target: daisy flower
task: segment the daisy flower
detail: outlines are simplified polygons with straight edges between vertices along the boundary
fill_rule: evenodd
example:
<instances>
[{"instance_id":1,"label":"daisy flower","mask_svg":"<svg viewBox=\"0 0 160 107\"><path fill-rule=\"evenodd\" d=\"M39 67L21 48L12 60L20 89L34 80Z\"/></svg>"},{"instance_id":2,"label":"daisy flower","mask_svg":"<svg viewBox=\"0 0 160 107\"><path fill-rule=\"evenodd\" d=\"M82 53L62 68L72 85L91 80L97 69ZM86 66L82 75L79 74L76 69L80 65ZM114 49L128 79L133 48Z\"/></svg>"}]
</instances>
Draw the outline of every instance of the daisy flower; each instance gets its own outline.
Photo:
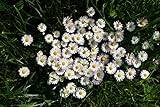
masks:
<instances>
[{"instance_id":1,"label":"daisy flower","mask_svg":"<svg viewBox=\"0 0 160 107\"><path fill-rule=\"evenodd\" d=\"M126 25L126 29L130 32L134 31L136 27L135 23L133 22L128 22Z\"/></svg>"},{"instance_id":2,"label":"daisy flower","mask_svg":"<svg viewBox=\"0 0 160 107\"><path fill-rule=\"evenodd\" d=\"M93 38L93 33L90 31L89 31L85 33L85 36L87 40L89 40Z\"/></svg>"},{"instance_id":3,"label":"daisy flower","mask_svg":"<svg viewBox=\"0 0 160 107\"><path fill-rule=\"evenodd\" d=\"M85 41L84 40L83 35L79 34L77 34L76 36L75 34L74 40L77 44L82 45L83 45Z\"/></svg>"},{"instance_id":4,"label":"daisy flower","mask_svg":"<svg viewBox=\"0 0 160 107\"><path fill-rule=\"evenodd\" d=\"M47 26L43 23L40 23L37 28L41 33L45 32L47 30Z\"/></svg>"},{"instance_id":5,"label":"daisy flower","mask_svg":"<svg viewBox=\"0 0 160 107\"><path fill-rule=\"evenodd\" d=\"M91 18L88 18L89 21L88 24L89 25L88 28L90 31L94 25L95 27L95 20Z\"/></svg>"},{"instance_id":6,"label":"daisy flower","mask_svg":"<svg viewBox=\"0 0 160 107\"><path fill-rule=\"evenodd\" d=\"M60 78L59 77L55 72L51 72L49 75L49 79L48 83L51 84L55 84L53 85L58 84Z\"/></svg>"},{"instance_id":7,"label":"daisy flower","mask_svg":"<svg viewBox=\"0 0 160 107\"><path fill-rule=\"evenodd\" d=\"M135 59L135 55L132 53L127 53L125 58L128 65L132 65L132 60Z\"/></svg>"},{"instance_id":8,"label":"daisy flower","mask_svg":"<svg viewBox=\"0 0 160 107\"><path fill-rule=\"evenodd\" d=\"M124 33L121 31L116 31L115 34L115 41L118 42L122 42L124 38Z\"/></svg>"},{"instance_id":9,"label":"daisy flower","mask_svg":"<svg viewBox=\"0 0 160 107\"><path fill-rule=\"evenodd\" d=\"M53 36L51 34L47 34L44 38L47 43L51 43L53 40Z\"/></svg>"},{"instance_id":10,"label":"daisy flower","mask_svg":"<svg viewBox=\"0 0 160 107\"><path fill-rule=\"evenodd\" d=\"M116 35L112 32L110 32L108 36L108 40L111 42L114 42L116 39Z\"/></svg>"},{"instance_id":11,"label":"daisy flower","mask_svg":"<svg viewBox=\"0 0 160 107\"><path fill-rule=\"evenodd\" d=\"M148 58L148 54L144 51L140 51L138 54L138 56L139 60L143 62L147 60Z\"/></svg>"},{"instance_id":12,"label":"daisy flower","mask_svg":"<svg viewBox=\"0 0 160 107\"><path fill-rule=\"evenodd\" d=\"M79 99L83 99L86 95L86 90L84 88L78 87L75 93L75 97Z\"/></svg>"},{"instance_id":13,"label":"daisy flower","mask_svg":"<svg viewBox=\"0 0 160 107\"><path fill-rule=\"evenodd\" d=\"M79 79L81 76L78 72L75 72L74 79Z\"/></svg>"},{"instance_id":14,"label":"daisy flower","mask_svg":"<svg viewBox=\"0 0 160 107\"><path fill-rule=\"evenodd\" d=\"M109 55L105 54L102 54L98 56L97 59L98 61L104 64L107 64L109 61Z\"/></svg>"},{"instance_id":15,"label":"daisy flower","mask_svg":"<svg viewBox=\"0 0 160 107\"><path fill-rule=\"evenodd\" d=\"M87 86L89 89L93 88L93 82L91 80Z\"/></svg>"},{"instance_id":16,"label":"daisy flower","mask_svg":"<svg viewBox=\"0 0 160 107\"><path fill-rule=\"evenodd\" d=\"M118 51L116 49L112 49L108 52L115 58L114 59L120 58L120 54L116 52ZM113 55L114 55L115 56L113 56Z\"/></svg>"},{"instance_id":17,"label":"daisy flower","mask_svg":"<svg viewBox=\"0 0 160 107\"><path fill-rule=\"evenodd\" d=\"M59 75L60 76L64 74L65 72L65 70L63 69L59 69L54 71L58 74L56 75Z\"/></svg>"},{"instance_id":18,"label":"daisy flower","mask_svg":"<svg viewBox=\"0 0 160 107\"><path fill-rule=\"evenodd\" d=\"M117 21L116 21L113 23L115 30L122 30L123 26L121 22L119 20Z\"/></svg>"},{"instance_id":19,"label":"daisy flower","mask_svg":"<svg viewBox=\"0 0 160 107\"><path fill-rule=\"evenodd\" d=\"M37 53L37 56L39 56L43 55L43 51L39 50Z\"/></svg>"},{"instance_id":20,"label":"daisy flower","mask_svg":"<svg viewBox=\"0 0 160 107\"><path fill-rule=\"evenodd\" d=\"M83 27L81 28L86 27L88 26L88 23L89 21L87 16L81 16L79 19L79 23L80 27Z\"/></svg>"},{"instance_id":21,"label":"daisy flower","mask_svg":"<svg viewBox=\"0 0 160 107\"><path fill-rule=\"evenodd\" d=\"M51 56L49 56L47 62L47 63L50 67L52 64L53 63L56 61L55 57Z\"/></svg>"},{"instance_id":22,"label":"daisy flower","mask_svg":"<svg viewBox=\"0 0 160 107\"><path fill-rule=\"evenodd\" d=\"M99 80L93 79L92 81L93 85L100 85L102 81L103 80Z\"/></svg>"},{"instance_id":23,"label":"daisy flower","mask_svg":"<svg viewBox=\"0 0 160 107\"><path fill-rule=\"evenodd\" d=\"M74 54L78 52L78 45L75 43L70 43L68 47L69 52L72 54Z\"/></svg>"},{"instance_id":24,"label":"daisy flower","mask_svg":"<svg viewBox=\"0 0 160 107\"><path fill-rule=\"evenodd\" d=\"M94 72L94 79L98 80L102 80L104 77L104 72L102 71L98 71Z\"/></svg>"},{"instance_id":25,"label":"daisy flower","mask_svg":"<svg viewBox=\"0 0 160 107\"><path fill-rule=\"evenodd\" d=\"M82 60L80 57L76 57L78 58L75 58L74 63L81 63L81 59Z\"/></svg>"},{"instance_id":26,"label":"daisy flower","mask_svg":"<svg viewBox=\"0 0 160 107\"><path fill-rule=\"evenodd\" d=\"M59 66L60 64L61 69L66 69L68 65L68 59L62 58L61 60L60 58L59 64L60 62Z\"/></svg>"},{"instance_id":27,"label":"daisy flower","mask_svg":"<svg viewBox=\"0 0 160 107\"><path fill-rule=\"evenodd\" d=\"M60 90L60 96L64 98L70 97L68 96L70 95L66 88L64 88Z\"/></svg>"},{"instance_id":28,"label":"daisy flower","mask_svg":"<svg viewBox=\"0 0 160 107\"><path fill-rule=\"evenodd\" d=\"M144 41L146 42L142 43L142 49L146 50L147 49L148 49L150 45L148 41Z\"/></svg>"},{"instance_id":29,"label":"daisy flower","mask_svg":"<svg viewBox=\"0 0 160 107\"><path fill-rule=\"evenodd\" d=\"M68 48L63 48L62 51L62 56L65 58L70 58L72 55L69 50Z\"/></svg>"},{"instance_id":30,"label":"daisy flower","mask_svg":"<svg viewBox=\"0 0 160 107\"><path fill-rule=\"evenodd\" d=\"M98 33L100 30L101 29L97 26L93 26L92 29L92 30L94 33Z\"/></svg>"},{"instance_id":31,"label":"daisy flower","mask_svg":"<svg viewBox=\"0 0 160 107\"><path fill-rule=\"evenodd\" d=\"M107 64L106 69L106 70L108 74L114 74L115 73L117 69L116 65L112 62L111 62Z\"/></svg>"},{"instance_id":32,"label":"daisy flower","mask_svg":"<svg viewBox=\"0 0 160 107\"><path fill-rule=\"evenodd\" d=\"M54 38L59 38L60 36L60 31L56 31L52 32Z\"/></svg>"},{"instance_id":33,"label":"daisy flower","mask_svg":"<svg viewBox=\"0 0 160 107\"><path fill-rule=\"evenodd\" d=\"M52 56L57 59L61 57L61 49L57 48L52 48L50 51L50 56Z\"/></svg>"},{"instance_id":34,"label":"daisy flower","mask_svg":"<svg viewBox=\"0 0 160 107\"><path fill-rule=\"evenodd\" d=\"M93 7L89 7L86 12L88 15L88 16L93 17L95 15L95 11Z\"/></svg>"},{"instance_id":35,"label":"daisy flower","mask_svg":"<svg viewBox=\"0 0 160 107\"><path fill-rule=\"evenodd\" d=\"M116 66L117 68L121 66L123 62L122 63L122 59L119 59L117 58L113 60L113 62Z\"/></svg>"},{"instance_id":36,"label":"daisy flower","mask_svg":"<svg viewBox=\"0 0 160 107\"><path fill-rule=\"evenodd\" d=\"M141 39L136 36L133 36L131 40L132 45L133 44L137 44L139 41Z\"/></svg>"},{"instance_id":37,"label":"daisy flower","mask_svg":"<svg viewBox=\"0 0 160 107\"><path fill-rule=\"evenodd\" d=\"M93 35L93 39L96 40L94 41L100 43L101 42L103 38L103 34L101 33L96 33Z\"/></svg>"},{"instance_id":38,"label":"daisy flower","mask_svg":"<svg viewBox=\"0 0 160 107\"><path fill-rule=\"evenodd\" d=\"M137 20L137 24L139 27L143 27L147 25L148 24L148 20L143 18Z\"/></svg>"},{"instance_id":39,"label":"daisy flower","mask_svg":"<svg viewBox=\"0 0 160 107\"><path fill-rule=\"evenodd\" d=\"M98 47L98 43L93 40L95 39L91 39L89 42L89 44L91 48L95 48Z\"/></svg>"},{"instance_id":40,"label":"daisy flower","mask_svg":"<svg viewBox=\"0 0 160 107\"><path fill-rule=\"evenodd\" d=\"M21 67L18 71L20 76L25 78L26 77L30 74L30 71L28 67Z\"/></svg>"},{"instance_id":41,"label":"daisy flower","mask_svg":"<svg viewBox=\"0 0 160 107\"><path fill-rule=\"evenodd\" d=\"M71 33L73 34L70 34L70 42L74 42L74 40L75 34Z\"/></svg>"},{"instance_id":42,"label":"daisy flower","mask_svg":"<svg viewBox=\"0 0 160 107\"><path fill-rule=\"evenodd\" d=\"M84 47L86 48L79 49L79 53L82 58L87 58L90 54L90 50L89 52L88 48Z\"/></svg>"},{"instance_id":43,"label":"daisy flower","mask_svg":"<svg viewBox=\"0 0 160 107\"><path fill-rule=\"evenodd\" d=\"M52 62L52 66L51 66L53 70L59 70L60 68L59 61L58 60L56 61L53 63Z\"/></svg>"},{"instance_id":44,"label":"daisy flower","mask_svg":"<svg viewBox=\"0 0 160 107\"><path fill-rule=\"evenodd\" d=\"M88 58L86 58L90 61L92 61L92 62L96 60L97 56L96 54L90 54Z\"/></svg>"},{"instance_id":45,"label":"daisy flower","mask_svg":"<svg viewBox=\"0 0 160 107\"><path fill-rule=\"evenodd\" d=\"M64 77L68 79L69 80L71 80L75 78L75 72L73 70L69 69L68 68L64 74Z\"/></svg>"},{"instance_id":46,"label":"daisy flower","mask_svg":"<svg viewBox=\"0 0 160 107\"><path fill-rule=\"evenodd\" d=\"M74 20L70 18L72 17L66 16L68 17L64 17L63 22L62 22L65 27L67 25L74 22L71 20Z\"/></svg>"},{"instance_id":47,"label":"daisy flower","mask_svg":"<svg viewBox=\"0 0 160 107\"><path fill-rule=\"evenodd\" d=\"M30 46L31 45L33 41L33 37L30 35L25 34L21 39L21 40L25 47L26 46Z\"/></svg>"},{"instance_id":48,"label":"daisy flower","mask_svg":"<svg viewBox=\"0 0 160 107\"><path fill-rule=\"evenodd\" d=\"M141 61L138 59L134 58L132 61L132 63L135 68L139 68L141 65Z\"/></svg>"},{"instance_id":49,"label":"daisy flower","mask_svg":"<svg viewBox=\"0 0 160 107\"><path fill-rule=\"evenodd\" d=\"M127 79L132 80L133 80L136 74L136 70L133 68L129 68L128 70L127 68L126 77Z\"/></svg>"},{"instance_id":50,"label":"daisy flower","mask_svg":"<svg viewBox=\"0 0 160 107\"><path fill-rule=\"evenodd\" d=\"M79 23L80 21L79 20L75 20L74 23L75 26L78 30L80 27Z\"/></svg>"},{"instance_id":51,"label":"daisy flower","mask_svg":"<svg viewBox=\"0 0 160 107\"><path fill-rule=\"evenodd\" d=\"M142 70L140 74L140 75L142 79L146 79L150 74L147 70Z\"/></svg>"},{"instance_id":52,"label":"daisy flower","mask_svg":"<svg viewBox=\"0 0 160 107\"><path fill-rule=\"evenodd\" d=\"M67 47L68 43L63 41L61 41L61 46L63 47Z\"/></svg>"},{"instance_id":53,"label":"daisy flower","mask_svg":"<svg viewBox=\"0 0 160 107\"><path fill-rule=\"evenodd\" d=\"M73 65L73 69L76 73L77 72L82 68L82 64L78 63L74 63Z\"/></svg>"},{"instance_id":54,"label":"daisy flower","mask_svg":"<svg viewBox=\"0 0 160 107\"><path fill-rule=\"evenodd\" d=\"M111 53L114 59L121 59L122 58L120 52L119 53L116 49L115 51Z\"/></svg>"},{"instance_id":55,"label":"daisy flower","mask_svg":"<svg viewBox=\"0 0 160 107\"><path fill-rule=\"evenodd\" d=\"M97 26L101 28L104 28L105 26L105 21L102 19L98 19L96 22Z\"/></svg>"},{"instance_id":56,"label":"daisy flower","mask_svg":"<svg viewBox=\"0 0 160 107\"><path fill-rule=\"evenodd\" d=\"M117 49L117 53L121 54L120 55L120 57L124 57L126 53L126 49L122 47L120 47Z\"/></svg>"},{"instance_id":57,"label":"daisy flower","mask_svg":"<svg viewBox=\"0 0 160 107\"><path fill-rule=\"evenodd\" d=\"M74 58L68 58L68 65L73 65L74 60L72 59Z\"/></svg>"},{"instance_id":58,"label":"daisy flower","mask_svg":"<svg viewBox=\"0 0 160 107\"><path fill-rule=\"evenodd\" d=\"M61 48L61 44L59 40L58 39L54 39L52 42L51 46L54 48Z\"/></svg>"},{"instance_id":59,"label":"daisy flower","mask_svg":"<svg viewBox=\"0 0 160 107\"><path fill-rule=\"evenodd\" d=\"M94 61L90 63L90 67L89 68L93 71L97 71L99 68L99 63L96 61Z\"/></svg>"},{"instance_id":60,"label":"daisy flower","mask_svg":"<svg viewBox=\"0 0 160 107\"><path fill-rule=\"evenodd\" d=\"M110 49L117 49L119 45L117 42L109 42L108 45Z\"/></svg>"},{"instance_id":61,"label":"daisy flower","mask_svg":"<svg viewBox=\"0 0 160 107\"><path fill-rule=\"evenodd\" d=\"M91 50L91 54L93 55L97 55L99 51L99 48L97 47L92 47Z\"/></svg>"},{"instance_id":62,"label":"daisy flower","mask_svg":"<svg viewBox=\"0 0 160 107\"><path fill-rule=\"evenodd\" d=\"M103 39L104 41L108 40L108 35L110 35L106 32L104 32L103 35Z\"/></svg>"},{"instance_id":63,"label":"daisy flower","mask_svg":"<svg viewBox=\"0 0 160 107\"><path fill-rule=\"evenodd\" d=\"M64 33L62 36L62 40L65 42L69 42L70 40L70 34L68 33Z\"/></svg>"},{"instance_id":64,"label":"daisy flower","mask_svg":"<svg viewBox=\"0 0 160 107\"><path fill-rule=\"evenodd\" d=\"M84 86L88 85L90 81L88 77L81 77L80 80L80 84Z\"/></svg>"},{"instance_id":65,"label":"daisy flower","mask_svg":"<svg viewBox=\"0 0 160 107\"><path fill-rule=\"evenodd\" d=\"M86 29L84 28L79 28L77 32L77 33L82 35L83 37L85 35L86 31Z\"/></svg>"},{"instance_id":66,"label":"daisy flower","mask_svg":"<svg viewBox=\"0 0 160 107\"><path fill-rule=\"evenodd\" d=\"M160 32L158 31L154 31L153 36L154 41L155 40L159 40L160 38Z\"/></svg>"},{"instance_id":67,"label":"daisy flower","mask_svg":"<svg viewBox=\"0 0 160 107\"><path fill-rule=\"evenodd\" d=\"M103 43L101 47L101 50L106 53L108 53L110 50L110 46L109 48L108 43Z\"/></svg>"},{"instance_id":68,"label":"daisy flower","mask_svg":"<svg viewBox=\"0 0 160 107\"><path fill-rule=\"evenodd\" d=\"M93 76L93 71L90 69L86 69L86 70L84 74L85 76L90 78L91 77Z\"/></svg>"},{"instance_id":69,"label":"daisy flower","mask_svg":"<svg viewBox=\"0 0 160 107\"><path fill-rule=\"evenodd\" d=\"M76 29L74 24L73 23L69 23L71 24L66 25L65 28L68 33L74 33L74 32Z\"/></svg>"},{"instance_id":70,"label":"daisy flower","mask_svg":"<svg viewBox=\"0 0 160 107\"><path fill-rule=\"evenodd\" d=\"M124 80L125 76L125 74L123 70L116 70L118 71L114 74L114 78L115 77L118 82L119 80L119 82Z\"/></svg>"},{"instance_id":71,"label":"daisy flower","mask_svg":"<svg viewBox=\"0 0 160 107\"><path fill-rule=\"evenodd\" d=\"M43 67L47 64L47 56L46 55L42 55L37 57L36 58L37 64Z\"/></svg>"},{"instance_id":72,"label":"daisy flower","mask_svg":"<svg viewBox=\"0 0 160 107\"><path fill-rule=\"evenodd\" d=\"M71 82L69 82L66 87L66 91L67 90L69 94L72 94L76 92L76 87L75 83Z\"/></svg>"},{"instance_id":73,"label":"daisy flower","mask_svg":"<svg viewBox=\"0 0 160 107\"><path fill-rule=\"evenodd\" d=\"M82 59L80 62L84 67L88 67L89 63L90 62L86 59Z\"/></svg>"},{"instance_id":74,"label":"daisy flower","mask_svg":"<svg viewBox=\"0 0 160 107\"><path fill-rule=\"evenodd\" d=\"M85 67L80 67L82 68L77 71L81 76L85 75L85 71L89 68Z\"/></svg>"}]
</instances>

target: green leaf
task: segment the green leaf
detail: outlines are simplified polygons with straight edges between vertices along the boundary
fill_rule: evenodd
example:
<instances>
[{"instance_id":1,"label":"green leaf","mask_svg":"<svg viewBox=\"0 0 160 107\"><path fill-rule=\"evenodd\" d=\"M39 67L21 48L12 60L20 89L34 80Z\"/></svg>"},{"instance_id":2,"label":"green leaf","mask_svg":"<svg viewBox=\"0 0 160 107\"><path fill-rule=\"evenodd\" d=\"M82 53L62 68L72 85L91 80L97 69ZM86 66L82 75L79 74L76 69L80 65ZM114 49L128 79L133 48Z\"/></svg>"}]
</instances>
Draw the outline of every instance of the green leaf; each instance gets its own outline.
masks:
<instances>
[{"instance_id":1,"label":"green leaf","mask_svg":"<svg viewBox=\"0 0 160 107\"><path fill-rule=\"evenodd\" d=\"M1 0L0 3L0 11L5 11L7 9L8 5L7 5L5 0Z\"/></svg>"},{"instance_id":2,"label":"green leaf","mask_svg":"<svg viewBox=\"0 0 160 107\"><path fill-rule=\"evenodd\" d=\"M0 107L6 107L4 106L0 104Z\"/></svg>"},{"instance_id":3,"label":"green leaf","mask_svg":"<svg viewBox=\"0 0 160 107\"><path fill-rule=\"evenodd\" d=\"M104 3L102 7L102 13L105 14L104 11L107 6L107 3Z\"/></svg>"},{"instance_id":4,"label":"green leaf","mask_svg":"<svg viewBox=\"0 0 160 107\"><path fill-rule=\"evenodd\" d=\"M114 18L117 17L117 14L115 10L111 10L110 12L110 16Z\"/></svg>"},{"instance_id":5,"label":"green leaf","mask_svg":"<svg viewBox=\"0 0 160 107\"><path fill-rule=\"evenodd\" d=\"M18 10L19 10L23 9L24 5L24 4L23 0L19 0L21 1L18 1L15 5Z\"/></svg>"},{"instance_id":6,"label":"green leaf","mask_svg":"<svg viewBox=\"0 0 160 107\"><path fill-rule=\"evenodd\" d=\"M18 106L20 107L33 107L33 104L22 104L20 105Z\"/></svg>"}]
</instances>

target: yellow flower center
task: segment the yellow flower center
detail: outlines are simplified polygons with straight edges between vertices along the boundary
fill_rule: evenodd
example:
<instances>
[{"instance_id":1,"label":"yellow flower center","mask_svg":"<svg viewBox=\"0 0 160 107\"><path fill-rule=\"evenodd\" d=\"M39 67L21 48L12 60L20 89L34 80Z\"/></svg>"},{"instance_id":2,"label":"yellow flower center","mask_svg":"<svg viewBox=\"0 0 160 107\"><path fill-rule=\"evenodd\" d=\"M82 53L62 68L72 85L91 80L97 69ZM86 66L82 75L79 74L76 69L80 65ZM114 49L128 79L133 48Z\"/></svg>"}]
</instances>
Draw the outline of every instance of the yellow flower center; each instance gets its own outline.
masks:
<instances>
[{"instance_id":1,"label":"yellow flower center","mask_svg":"<svg viewBox=\"0 0 160 107\"><path fill-rule=\"evenodd\" d=\"M65 62L62 62L62 65L65 65Z\"/></svg>"},{"instance_id":2,"label":"yellow flower center","mask_svg":"<svg viewBox=\"0 0 160 107\"><path fill-rule=\"evenodd\" d=\"M80 90L79 95L82 95L84 93L81 91Z\"/></svg>"},{"instance_id":3,"label":"yellow flower center","mask_svg":"<svg viewBox=\"0 0 160 107\"><path fill-rule=\"evenodd\" d=\"M70 86L70 90L73 90L73 88L74 87Z\"/></svg>"},{"instance_id":4,"label":"yellow flower center","mask_svg":"<svg viewBox=\"0 0 160 107\"><path fill-rule=\"evenodd\" d=\"M25 69L24 69L22 70L22 74L24 74L28 71Z\"/></svg>"},{"instance_id":5,"label":"yellow flower center","mask_svg":"<svg viewBox=\"0 0 160 107\"><path fill-rule=\"evenodd\" d=\"M106 57L104 56L102 56L101 60L104 61L106 60Z\"/></svg>"},{"instance_id":6,"label":"yellow flower center","mask_svg":"<svg viewBox=\"0 0 160 107\"><path fill-rule=\"evenodd\" d=\"M97 73L97 77L101 77L101 74L99 73Z\"/></svg>"},{"instance_id":7,"label":"yellow flower center","mask_svg":"<svg viewBox=\"0 0 160 107\"><path fill-rule=\"evenodd\" d=\"M133 75L132 74L132 72L129 72L129 76Z\"/></svg>"},{"instance_id":8,"label":"yellow flower center","mask_svg":"<svg viewBox=\"0 0 160 107\"><path fill-rule=\"evenodd\" d=\"M29 42L29 37L26 37L25 40L25 42Z\"/></svg>"},{"instance_id":9,"label":"yellow flower center","mask_svg":"<svg viewBox=\"0 0 160 107\"><path fill-rule=\"evenodd\" d=\"M40 62L45 62L46 60L44 57L40 59Z\"/></svg>"},{"instance_id":10,"label":"yellow flower center","mask_svg":"<svg viewBox=\"0 0 160 107\"><path fill-rule=\"evenodd\" d=\"M118 77L121 77L121 74L118 74Z\"/></svg>"},{"instance_id":11,"label":"yellow flower center","mask_svg":"<svg viewBox=\"0 0 160 107\"><path fill-rule=\"evenodd\" d=\"M109 69L110 70L114 69L110 66Z\"/></svg>"},{"instance_id":12,"label":"yellow flower center","mask_svg":"<svg viewBox=\"0 0 160 107\"><path fill-rule=\"evenodd\" d=\"M77 40L80 40L80 37L78 35Z\"/></svg>"},{"instance_id":13,"label":"yellow flower center","mask_svg":"<svg viewBox=\"0 0 160 107\"><path fill-rule=\"evenodd\" d=\"M54 51L53 54L56 55L58 54L58 51Z\"/></svg>"},{"instance_id":14,"label":"yellow flower center","mask_svg":"<svg viewBox=\"0 0 160 107\"><path fill-rule=\"evenodd\" d=\"M93 64L92 67L95 68L96 68L96 64Z\"/></svg>"}]
</instances>

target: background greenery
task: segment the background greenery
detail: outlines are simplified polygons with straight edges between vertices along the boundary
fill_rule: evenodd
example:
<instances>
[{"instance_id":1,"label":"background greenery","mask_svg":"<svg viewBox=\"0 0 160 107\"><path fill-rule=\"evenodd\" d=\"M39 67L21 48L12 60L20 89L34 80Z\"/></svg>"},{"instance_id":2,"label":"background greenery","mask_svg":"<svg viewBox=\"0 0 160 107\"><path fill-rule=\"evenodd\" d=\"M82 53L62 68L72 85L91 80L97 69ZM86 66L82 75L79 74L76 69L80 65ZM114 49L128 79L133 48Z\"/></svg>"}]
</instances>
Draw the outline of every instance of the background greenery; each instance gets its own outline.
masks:
<instances>
[{"instance_id":1,"label":"background greenery","mask_svg":"<svg viewBox=\"0 0 160 107\"><path fill-rule=\"evenodd\" d=\"M56 107L60 106L75 107L81 106L88 107L94 107L127 106L159 107L160 103L160 86L159 82L160 76L160 66L153 63L152 59L155 58L160 62L160 46L156 45L159 41L155 41L151 40L153 31L160 30L160 0L91 0L1 0L0 3L0 107L7 106L5 107L12 106L30 107L34 106L52 106ZM46 43L42 42L44 38L40 34L37 30L37 26L41 21L47 24L48 28L47 32L51 32L55 30L60 30L62 33L64 29L62 23L63 17L67 16L71 16L75 19L85 14L86 9L92 5L96 10L96 18L101 17L105 18L107 22L107 26L106 30L112 30L112 24L114 21L119 20L124 24L128 21L135 21L139 18L144 17L149 20L149 24L144 28L137 28L135 32L131 33L127 32L125 35L125 42L123 45L129 49L130 51L134 49L139 50L142 42L146 40L150 40L151 48L147 51L149 54L149 61L143 64L143 68L147 68L151 73L151 77L146 80L142 80L138 77L132 81L118 82L113 78L107 75L103 82L100 86L94 86L94 88L86 91L88 94L86 98L82 100L80 100L70 97L67 99L61 99L59 96L58 89L54 91L51 89L55 86L50 86L46 85L48 77L47 72L50 71L50 68L43 68L37 65L35 60L36 52L40 49L46 52L51 48ZM30 34L34 37L34 43L29 47L24 47L21 42L21 38L25 33ZM21 78L18 74L18 69L23 66L28 66L32 73L26 78ZM132 43L128 42L133 35L138 35L141 39L141 43L135 47L130 45Z\"/></svg>"}]
</instances>

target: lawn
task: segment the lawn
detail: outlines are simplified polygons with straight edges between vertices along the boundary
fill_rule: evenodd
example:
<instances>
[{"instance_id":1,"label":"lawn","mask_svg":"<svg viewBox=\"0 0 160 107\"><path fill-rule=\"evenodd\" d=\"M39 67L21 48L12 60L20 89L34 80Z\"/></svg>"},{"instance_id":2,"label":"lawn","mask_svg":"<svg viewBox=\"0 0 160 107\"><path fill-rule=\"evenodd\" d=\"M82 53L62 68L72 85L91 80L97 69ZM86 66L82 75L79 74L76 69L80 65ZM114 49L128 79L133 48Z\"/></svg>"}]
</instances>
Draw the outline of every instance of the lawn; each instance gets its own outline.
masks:
<instances>
[{"instance_id":1,"label":"lawn","mask_svg":"<svg viewBox=\"0 0 160 107\"><path fill-rule=\"evenodd\" d=\"M0 3L0 107L16 107L14 106L27 107L41 106L48 107L107 107L122 106L126 107L130 106L145 107L160 107L160 36L160 0L80 0L1 0ZM82 83L82 79L79 75L85 78L84 74L79 73L77 77L78 79L73 79L66 76L70 69L74 69L74 67L65 66L67 70L66 70L64 75L58 74L60 70L58 71L55 64L52 64L52 67L43 63L49 55L52 48L51 43L46 35L52 33L51 37L54 36L53 40L65 41L62 47L70 46L73 41L69 40L69 44L65 37L63 38L65 32L69 32L71 34L74 32L80 32L78 27L71 30L70 29L64 20L67 16L71 16L71 21L82 20L79 18L87 15L87 9L91 7L95 10L95 16L89 16L95 20L102 19L102 23L105 23L104 26L99 21L99 25L95 22L101 31L107 32L107 41L103 37L102 40L93 37L97 44L99 50L97 54L96 61L103 53L105 57L109 57L109 62L105 61L102 67L106 68L98 74L100 68L94 72L94 77L90 78L96 81L89 82L94 84L93 86L86 83ZM118 45L115 50L119 47L124 47L124 57L122 54L122 65L113 66L113 69L116 68L115 72L110 72L109 64L116 60L117 54L111 48L113 42L113 49L117 43L110 35L115 36L117 32L124 33L122 40L118 40ZM74 59L72 63L75 65L76 59L78 57L89 60L90 67L94 60L87 58L90 56L84 56L82 51L86 49L86 53L91 53L91 51L87 49L93 46L89 43L93 40L84 37L85 43L76 41L76 43L72 45L76 45L78 49L76 54L69 56ZM81 94L80 95L75 94L64 97L60 91L70 82L75 83L79 89L83 89L86 93L83 98L79 98ZM138 58L130 62L126 59L127 53L134 53ZM129 68L134 68L136 71L132 79L126 76ZM100 45L107 43L110 49L109 52L103 52ZM93 31L96 36L93 26L90 29L84 22L80 26L88 31ZM25 35L31 35L28 41L30 41L28 45L21 39ZM134 22L135 28L128 30L127 25L128 22ZM37 30L39 23L43 23L47 28L44 32L41 26ZM55 77L49 82L52 70L54 73ZM60 31L60 37L55 37L55 31ZM145 58L139 57L140 52L144 52ZM54 55L58 52L62 50L62 48L56 48ZM21 72L20 68L26 67L29 69ZM70 57L66 56L63 60L68 61ZM62 62L62 58L58 59L58 64ZM141 72L146 69L147 75ZM40 50L43 51L44 55L40 55ZM120 22L116 28L115 22ZM57 77L58 79L57 83L53 80ZM95 65L90 69L94 71ZM97 75L103 75L102 79ZM85 67L82 63L81 69ZM30 40L33 36L33 42ZM122 28L118 26L122 24ZM88 70L88 66L84 71ZM68 45L64 46L66 42ZM145 46L143 45L147 42ZM125 73L123 77L121 76Z\"/></svg>"}]
</instances>

